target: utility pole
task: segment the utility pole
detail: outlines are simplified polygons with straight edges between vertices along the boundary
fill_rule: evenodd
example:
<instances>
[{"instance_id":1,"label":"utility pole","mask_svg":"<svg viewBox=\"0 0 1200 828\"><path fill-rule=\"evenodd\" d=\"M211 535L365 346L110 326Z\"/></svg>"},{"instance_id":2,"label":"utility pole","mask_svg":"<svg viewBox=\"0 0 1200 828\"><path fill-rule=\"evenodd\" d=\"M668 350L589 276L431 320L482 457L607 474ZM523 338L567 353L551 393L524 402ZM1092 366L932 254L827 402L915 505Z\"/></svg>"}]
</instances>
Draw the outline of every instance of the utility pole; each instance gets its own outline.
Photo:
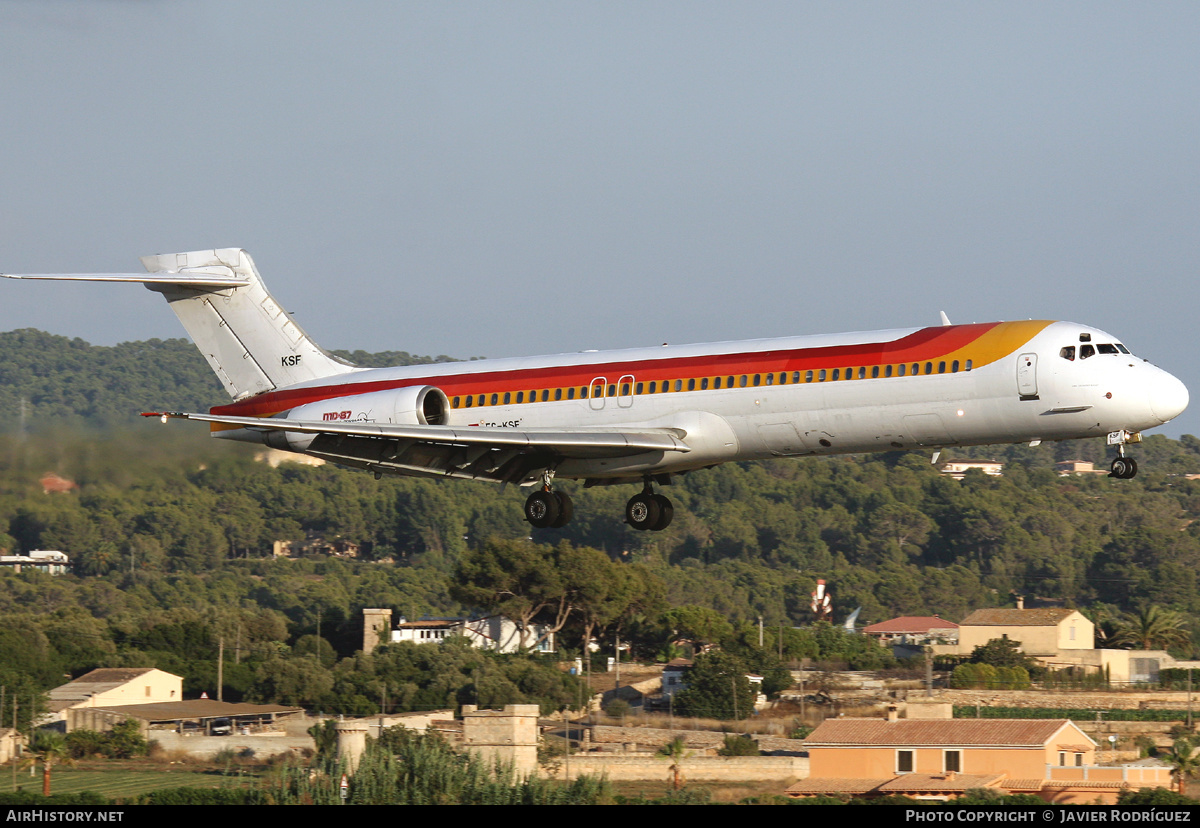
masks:
<instances>
[{"instance_id":1,"label":"utility pole","mask_svg":"<svg viewBox=\"0 0 1200 828\"><path fill-rule=\"evenodd\" d=\"M223 663L224 645L223 634L219 639L218 674L217 701L223 701Z\"/></svg>"},{"instance_id":2,"label":"utility pole","mask_svg":"<svg viewBox=\"0 0 1200 828\"><path fill-rule=\"evenodd\" d=\"M620 689L620 645L619 632L615 637L615 689Z\"/></svg>"}]
</instances>

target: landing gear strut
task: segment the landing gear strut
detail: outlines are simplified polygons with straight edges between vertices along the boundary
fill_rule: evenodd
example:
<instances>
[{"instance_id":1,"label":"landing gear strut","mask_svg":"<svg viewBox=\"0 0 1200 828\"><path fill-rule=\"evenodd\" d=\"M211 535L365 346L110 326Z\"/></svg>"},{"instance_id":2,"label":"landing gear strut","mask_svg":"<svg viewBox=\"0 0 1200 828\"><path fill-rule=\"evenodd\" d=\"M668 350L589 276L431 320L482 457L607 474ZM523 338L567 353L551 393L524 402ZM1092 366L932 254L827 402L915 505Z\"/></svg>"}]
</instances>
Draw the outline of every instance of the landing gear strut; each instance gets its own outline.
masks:
<instances>
[{"instance_id":1,"label":"landing gear strut","mask_svg":"<svg viewBox=\"0 0 1200 828\"><path fill-rule=\"evenodd\" d=\"M647 480L643 492L631 498L626 505L626 522L635 529L642 530L660 531L668 527L673 518L674 509L671 500L663 495L654 493Z\"/></svg>"},{"instance_id":2,"label":"landing gear strut","mask_svg":"<svg viewBox=\"0 0 1200 828\"><path fill-rule=\"evenodd\" d=\"M1108 434L1108 441L1110 445L1116 444L1118 456L1112 461L1110 476L1117 479L1131 479L1136 476L1138 468L1136 460L1125 456L1125 445L1129 442L1140 442L1142 435L1121 431Z\"/></svg>"},{"instance_id":3,"label":"landing gear strut","mask_svg":"<svg viewBox=\"0 0 1200 828\"><path fill-rule=\"evenodd\" d=\"M536 528L561 528L569 522L573 515L573 504L571 499L566 493L552 490L550 484L554 472L548 472L543 475L542 487L527 498L524 508L525 519Z\"/></svg>"}]
</instances>

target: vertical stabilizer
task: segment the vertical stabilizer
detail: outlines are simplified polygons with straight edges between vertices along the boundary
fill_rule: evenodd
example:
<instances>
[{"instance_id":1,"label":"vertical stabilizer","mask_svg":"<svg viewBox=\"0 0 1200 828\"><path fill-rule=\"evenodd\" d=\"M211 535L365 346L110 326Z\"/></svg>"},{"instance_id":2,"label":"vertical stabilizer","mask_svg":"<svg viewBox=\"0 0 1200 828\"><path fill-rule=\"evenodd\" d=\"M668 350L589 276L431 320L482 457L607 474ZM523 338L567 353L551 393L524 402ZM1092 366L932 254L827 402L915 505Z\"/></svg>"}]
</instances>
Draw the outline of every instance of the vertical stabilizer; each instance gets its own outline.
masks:
<instances>
[{"instance_id":1,"label":"vertical stabilizer","mask_svg":"<svg viewBox=\"0 0 1200 828\"><path fill-rule=\"evenodd\" d=\"M221 249L149 256L140 259L148 272L160 278L145 281L149 289L162 293L230 395L235 400L309 380L350 372L356 368L319 348L265 289L250 256L240 248ZM237 284L231 287L201 282L207 277L229 278Z\"/></svg>"}]
</instances>

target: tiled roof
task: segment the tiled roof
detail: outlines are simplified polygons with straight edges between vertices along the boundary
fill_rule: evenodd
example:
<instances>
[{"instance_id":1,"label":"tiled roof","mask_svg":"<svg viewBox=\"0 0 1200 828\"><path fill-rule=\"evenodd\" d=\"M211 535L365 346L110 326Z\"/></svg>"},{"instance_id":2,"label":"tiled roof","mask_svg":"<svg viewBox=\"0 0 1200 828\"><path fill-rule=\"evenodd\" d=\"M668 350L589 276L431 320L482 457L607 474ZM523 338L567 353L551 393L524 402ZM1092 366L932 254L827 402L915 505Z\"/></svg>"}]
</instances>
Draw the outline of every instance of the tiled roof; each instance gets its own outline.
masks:
<instances>
[{"instance_id":1,"label":"tiled roof","mask_svg":"<svg viewBox=\"0 0 1200 828\"><path fill-rule=\"evenodd\" d=\"M931 630L950 630L957 629L959 625L938 617L904 616L868 626L863 629L863 633L927 633Z\"/></svg>"},{"instance_id":2,"label":"tiled roof","mask_svg":"<svg viewBox=\"0 0 1200 828\"><path fill-rule=\"evenodd\" d=\"M1004 773L985 775L942 774L921 774L911 773L882 778L811 778L797 782L785 790L785 794L802 795L864 794L868 793L891 794L949 792L961 792L972 788L997 787L1004 778Z\"/></svg>"},{"instance_id":3,"label":"tiled roof","mask_svg":"<svg viewBox=\"0 0 1200 828\"><path fill-rule=\"evenodd\" d=\"M1069 720L966 719L940 720L903 719L889 722L883 719L828 719L810 734L804 743L809 747L874 746L978 746L1041 747L1048 743L1060 729L1070 724ZM1071 736L1081 733L1076 728Z\"/></svg>"},{"instance_id":4,"label":"tiled roof","mask_svg":"<svg viewBox=\"0 0 1200 828\"><path fill-rule=\"evenodd\" d=\"M1077 610L1062 608L1015 609L992 608L977 610L961 621L959 626L1055 626Z\"/></svg>"},{"instance_id":5,"label":"tiled roof","mask_svg":"<svg viewBox=\"0 0 1200 828\"><path fill-rule=\"evenodd\" d=\"M859 794L871 791L888 782L890 778L859 779L853 778L809 778L798 782L786 789L785 794Z\"/></svg>"},{"instance_id":6,"label":"tiled roof","mask_svg":"<svg viewBox=\"0 0 1200 828\"><path fill-rule=\"evenodd\" d=\"M877 788L882 792L890 793L917 792L962 791L972 788L993 787L1003 779L1004 774L975 775L953 774L926 774L910 773L898 775Z\"/></svg>"},{"instance_id":7,"label":"tiled roof","mask_svg":"<svg viewBox=\"0 0 1200 828\"><path fill-rule=\"evenodd\" d=\"M1029 778L1025 779L1006 779L1001 782L999 787L1005 790L1011 791L1032 792L1041 790L1045 780L1040 778Z\"/></svg>"}]
</instances>

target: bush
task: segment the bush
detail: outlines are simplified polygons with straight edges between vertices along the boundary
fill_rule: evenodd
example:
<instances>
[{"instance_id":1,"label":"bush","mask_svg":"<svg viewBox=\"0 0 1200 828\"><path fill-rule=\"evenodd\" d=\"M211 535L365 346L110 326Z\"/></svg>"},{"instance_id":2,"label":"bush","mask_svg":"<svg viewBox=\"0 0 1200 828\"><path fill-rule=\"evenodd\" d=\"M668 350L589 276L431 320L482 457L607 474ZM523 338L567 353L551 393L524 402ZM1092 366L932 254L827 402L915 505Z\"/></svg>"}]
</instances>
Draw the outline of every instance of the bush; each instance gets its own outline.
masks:
<instances>
[{"instance_id":1,"label":"bush","mask_svg":"<svg viewBox=\"0 0 1200 828\"><path fill-rule=\"evenodd\" d=\"M622 699L618 698L609 702L605 709L605 713L612 718L623 718L629 714L631 708L628 702Z\"/></svg>"},{"instance_id":2,"label":"bush","mask_svg":"<svg viewBox=\"0 0 1200 828\"><path fill-rule=\"evenodd\" d=\"M718 750L718 756L757 756L761 754L757 741L747 736L736 736L731 734L724 737L724 746Z\"/></svg>"}]
</instances>

